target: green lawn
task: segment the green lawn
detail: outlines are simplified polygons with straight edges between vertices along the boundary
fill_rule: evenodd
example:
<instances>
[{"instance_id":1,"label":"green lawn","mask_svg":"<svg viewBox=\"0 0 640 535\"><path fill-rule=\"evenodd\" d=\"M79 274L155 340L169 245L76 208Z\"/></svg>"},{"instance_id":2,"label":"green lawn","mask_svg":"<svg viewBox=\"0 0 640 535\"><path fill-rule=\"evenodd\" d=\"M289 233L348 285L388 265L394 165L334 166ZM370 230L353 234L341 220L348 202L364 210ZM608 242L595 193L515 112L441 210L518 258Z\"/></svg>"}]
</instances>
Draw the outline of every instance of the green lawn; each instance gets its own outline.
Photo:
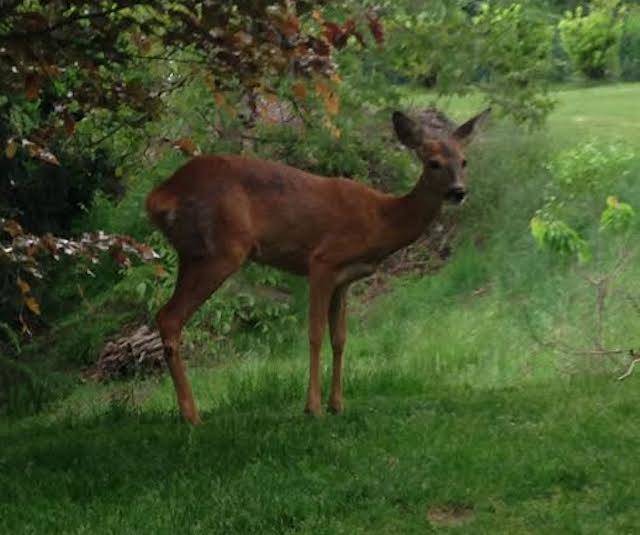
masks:
<instances>
[{"instance_id":1,"label":"green lawn","mask_svg":"<svg viewBox=\"0 0 640 535\"><path fill-rule=\"evenodd\" d=\"M640 146L640 83L626 83L578 89L567 89L558 91L552 94L557 106L544 130L554 137L554 141L563 145L572 143L577 138L623 139L636 146ZM424 106L435 102L438 106L451 111L461 120L483 108L483 104L479 97L449 98L434 99L432 95L418 91L413 91L406 96L406 101L409 106Z\"/></svg>"},{"instance_id":2,"label":"green lawn","mask_svg":"<svg viewBox=\"0 0 640 535\"><path fill-rule=\"evenodd\" d=\"M635 533L640 525L640 469L634 455L640 445L640 428L635 422L640 399L637 374L622 382L614 380L622 363L560 356L535 343L531 330L583 320L592 303L575 300L583 280L566 267L552 263L536 251L526 228L548 178L544 158L554 150L594 136L640 146L640 84L560 91L559 104L544 132L528 135L497 123L469 158L474 194L461 214L461 233L452 260L437 276L397 280L392 291L369 306L353 303L346 360L346 414L314 420L302 415L307 370L306 335L298 332L293 347L276 351L268 359L256 352L225 359L202 360L190 371L205 423L194 430L177 421L171 383L166 379L102 386L83 384L64 400L41 415L0 422L0 533L431 533ZM613 339L640 345L639 317L614 308L608 329ZM472 99L447 104L461 118L481 105ZM633 265L623 281L626 289L638 290L639 268ZM636 208L640 199L640 179L622 191ZM324 361L327 383L330 359L326 350ZM640 177L639 164L630 176Z\"/></svg>"}]
</instances>

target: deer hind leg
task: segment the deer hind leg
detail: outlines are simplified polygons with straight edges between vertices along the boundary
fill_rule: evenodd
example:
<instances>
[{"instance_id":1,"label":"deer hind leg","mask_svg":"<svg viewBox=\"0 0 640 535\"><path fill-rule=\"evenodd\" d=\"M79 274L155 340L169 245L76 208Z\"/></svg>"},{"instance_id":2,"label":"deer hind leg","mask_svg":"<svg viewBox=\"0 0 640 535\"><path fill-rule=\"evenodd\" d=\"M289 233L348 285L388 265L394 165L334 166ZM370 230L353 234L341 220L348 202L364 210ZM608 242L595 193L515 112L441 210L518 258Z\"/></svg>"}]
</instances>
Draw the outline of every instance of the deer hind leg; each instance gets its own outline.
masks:
<instances>
[{"instance_id":1,"label":"deer hind leg","mask_svg":"<svg viewBox=\"0 0 640 535\"><path fill-rule=\"evenodd\" d=\"M304 412L317 416L322 414L321 400L320 354L331 298L335 285L335 278L332 272L324 270L311 270L309 277L310 292L309 313L310 370L307 402Z\"/></svg>"},{"instance_id":2,"label":"deer hind leg","mask_svg":"<svg viewBox=\"0 0 640 535\"><path fill-rule=\"evenodd\" d=\"M172 297L158 312L156 320L164 346L164 353L175 388L180 412L185 419L192 424L201 423L189 381L186 375L184 364L180 356L179 348L182 329L191 316L224 281L241 266L248 253L239 251L235 254L219 254L215 257L181 259L176 286Z\"/></svg>"},{"instance_id":3,"label":"deer hind leg","mask_svg":"<svg viewBox=\"0 0 640 535\"><path fill-rule=\"evenodd\" d=\"M335 414L341 413L343 409L342 384L343 355L346 338L346 298L348 283L336 288L331 299L329 311L329 324L333 356L332 377L331 389L329 401L329 411Z\"/></svg>"}]
</instances>

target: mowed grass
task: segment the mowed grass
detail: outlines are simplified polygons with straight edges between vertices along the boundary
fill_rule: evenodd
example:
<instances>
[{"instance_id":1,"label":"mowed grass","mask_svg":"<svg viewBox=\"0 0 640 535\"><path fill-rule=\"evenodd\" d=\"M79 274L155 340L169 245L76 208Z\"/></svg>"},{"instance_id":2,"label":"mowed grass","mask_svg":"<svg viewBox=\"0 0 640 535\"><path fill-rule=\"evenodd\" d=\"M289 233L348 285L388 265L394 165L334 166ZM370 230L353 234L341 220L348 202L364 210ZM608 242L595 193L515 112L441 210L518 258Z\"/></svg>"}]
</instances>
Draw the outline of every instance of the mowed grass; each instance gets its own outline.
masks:
<instances>
[{"instance_id":1,"label":"mowed grass","mask_svg":"<svg viewBox=\"0 0 640 535\"><path fill-rule=\"evenodd\" d=\"M369 393L353 398L345 416L313 420L301 416L298 400L287 399L274 382L261 382L260 402L250 407L225 406L205 414L206 424L191 430L165 412L120 413L116 411L91 419L70 417L48 425L20 426L2 433L0 528L3 533L412 533L434 532L445 527L428 519L432 511L449 511L452 533L633 533L640 522L638 470L633 453L640 445L640 435L632 421L640 399L640 390L599 380L506 389L438 388L408 391L406 383L389 381L395 395L377 395L375 381ZM458 511L469 512L458 520Z\"/></svg>"},{"instance_id":2,"label":"mowed grass","mask_svg":"<svg viewBox=\"0 0 640 535\"><path fill-rule=\"evenodd\" d=\"M345 373L346 414L314 420L302 416L307 372L306 334L302 328L293 347L274 350L268 359L257 352L213 361L225 364L193 368L190 373L206 423L195 430L180 423L168 378L103 386L84 385L45 414L0 423L0 533L430 533L634 533L640 525L640 472L634 454L640 444L640 428L634 424L640 395L637 376L614 381L622 362L560 356L535 343L533 331L542 336L565 323L584 323L590 305L575 298L583 279L537 252L528 233L528 220L540 204L548 173L544 164L555 149L595 137L640 145L640 109L637 105L638 84L558 92L559 106L545 131L530 136L497 122L470 153L471 198L461 214L460 233L451 262L435 276L397 280L389 293L368 306L353 300ZM608 329L626 343L640 346L638 316L612 308ZM472 114L481 104L471 99L446 103L458 119ZM640 166L636 161L624 199L638 207ZM624 281L628 290L638 290L638 266L631 265ZM326 393L331 359L326 347L323 361ZM579 331L569 341L583 344Z\"/></svg>"},{"instance_id":3,"label":"mowed grass","mask_svg":"<svg viewBox=\"0 0 640 535\"><path fill-rule=\"evenodd\" d=\"M543 130L553 138L554 145L572 145L578 138L599 138L605 140L623 140L635 146L640 146L640 83L627 83L574 89L562 89L551 94L557 105ZM434 95L417 90L408 91L405 100L408 106L419 107L434 104L453 113L457 119L468 118L485 107L480 96L435 98Z\"/></svg>"}]
</instances>

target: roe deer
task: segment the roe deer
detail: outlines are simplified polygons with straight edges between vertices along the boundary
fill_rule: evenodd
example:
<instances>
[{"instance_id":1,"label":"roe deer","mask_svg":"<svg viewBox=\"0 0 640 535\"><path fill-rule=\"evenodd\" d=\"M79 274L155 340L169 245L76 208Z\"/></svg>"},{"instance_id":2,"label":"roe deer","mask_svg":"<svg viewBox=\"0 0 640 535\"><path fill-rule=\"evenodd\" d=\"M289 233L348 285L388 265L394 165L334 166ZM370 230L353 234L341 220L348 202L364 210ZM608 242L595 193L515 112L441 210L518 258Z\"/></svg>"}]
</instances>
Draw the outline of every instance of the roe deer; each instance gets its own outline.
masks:
<instances>
[{"instance_id":1,"label":"roe deer","mask_svg":"<svg viewBox=\"0 0 640 535\"><path fill-rule=\"evenodd\" d=\"M381 260L417 239L439 212L444 200L460 204L466 196L464 148L490 112L489 108L457 128L439 113L434 112L442 130L411 119L401 112L394 112L392 122L399 140L415 152L423 164L423 172L412 191L400 198L386 194L349 179L320 177L277 162L231 155L199 156L192 159L149 194L146 206L151 219L178 252L179 268L173 297L159 311L156 319L183 418L195 425L200 419L179 351L181 331L188 319L219 286L248 260L272 266L308 277L310 289L309 314L310 373L305 411L318 416L321 412L320 353L323 336L328 321L333 352L333 366L329 410L337 413L343 410L341 373L346 332L346 293L350 283L373 273Z\"/></svg>"}]
</instances>

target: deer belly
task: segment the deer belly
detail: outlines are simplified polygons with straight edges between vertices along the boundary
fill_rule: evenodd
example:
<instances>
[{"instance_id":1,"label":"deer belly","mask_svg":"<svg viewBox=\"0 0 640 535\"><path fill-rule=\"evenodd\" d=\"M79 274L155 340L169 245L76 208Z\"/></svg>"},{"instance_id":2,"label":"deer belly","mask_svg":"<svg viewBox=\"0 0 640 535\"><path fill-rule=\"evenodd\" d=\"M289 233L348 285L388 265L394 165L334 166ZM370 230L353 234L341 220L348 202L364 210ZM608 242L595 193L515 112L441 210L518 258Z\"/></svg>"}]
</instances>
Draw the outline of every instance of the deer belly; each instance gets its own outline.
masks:
<instances>
[{"instance_id":1,"label":"deer belly","mask_svg":"<svg viewBox=\"0 0 640 535\"><path fill-rule=\"evenodd\" d=\"M308 261L309 255L308 251L295 248L277 247L257 244L251 252L250 259L259 264L266 265L299 275L304 275L308 274Z\"/></svg>"}]
</instances>

